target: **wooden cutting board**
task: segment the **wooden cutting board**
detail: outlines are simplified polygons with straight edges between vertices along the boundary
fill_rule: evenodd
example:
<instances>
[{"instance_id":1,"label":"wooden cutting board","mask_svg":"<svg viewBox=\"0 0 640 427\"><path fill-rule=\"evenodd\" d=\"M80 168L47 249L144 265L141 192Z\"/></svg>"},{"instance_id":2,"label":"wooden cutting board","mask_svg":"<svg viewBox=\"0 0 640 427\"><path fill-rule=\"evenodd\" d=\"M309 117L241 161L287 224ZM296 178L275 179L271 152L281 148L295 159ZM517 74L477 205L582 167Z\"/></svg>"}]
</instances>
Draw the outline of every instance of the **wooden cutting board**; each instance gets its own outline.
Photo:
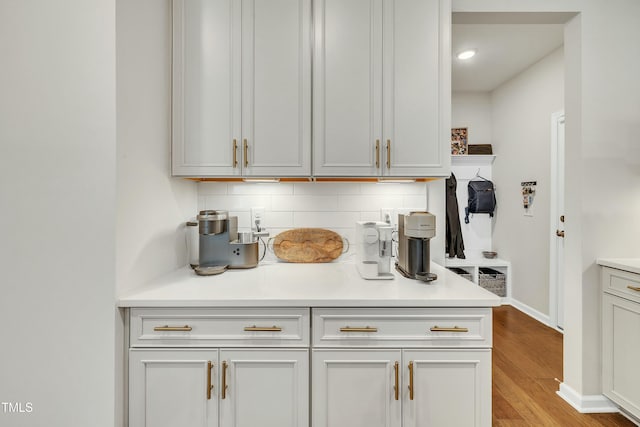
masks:
<instances>
[{"instance_id":1,"label":"wooden cutting board","mask_svg":"<svg viewBox=\"0 0 640 427\"><path fill-rule=\"evenodd\" d=\"M330 230L319 228L297 228L280 233L274 238L273 245L273 251L278 258L284 261L298 263L320 263L329 262L337 258L342 254L343 246L343 240L341 236Z\"/></svg>"}]
</instances>

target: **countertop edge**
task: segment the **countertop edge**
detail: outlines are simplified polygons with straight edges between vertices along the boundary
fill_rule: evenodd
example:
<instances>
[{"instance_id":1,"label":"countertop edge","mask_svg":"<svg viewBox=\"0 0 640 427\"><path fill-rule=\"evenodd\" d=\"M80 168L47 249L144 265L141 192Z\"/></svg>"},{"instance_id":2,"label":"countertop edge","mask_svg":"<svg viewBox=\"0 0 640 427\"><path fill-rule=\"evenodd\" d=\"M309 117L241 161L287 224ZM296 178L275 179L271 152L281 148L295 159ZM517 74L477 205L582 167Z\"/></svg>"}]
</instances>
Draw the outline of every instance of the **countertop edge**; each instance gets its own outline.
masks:
<instances>
[{"instance_id":1,"label":"countertop edge","mask_svg":"<svg viewBox=\"0 0 640 427\"><path fill-rule=\"evenodd\" d=\"M637 274L640 274L640 258L598 258L596 261L597 264L601 266L617 269Z\"/></svg>"},{"instance_id":2,"label":"countertop edge","mask_svg":"<svg viewBox=\"0 0 640 427\"><path fill-rule=\"evenodd\" d=\"M209 308L230 307L234 308L257 307L286 307L309 308L341 307L348 308L407 308L478 307L496 307L502 304L500 297L483 300L478 299L456 300L424 300L424 303L418 303L414 300L396 300L392 302L388 300L291 300L276 299L272 300L259 299L253 300L249 299L245 300L175 300L137 300L131 299L118 301L118 308L173 308L177 307L194 308Z\"/></svg>"}]
</instances>

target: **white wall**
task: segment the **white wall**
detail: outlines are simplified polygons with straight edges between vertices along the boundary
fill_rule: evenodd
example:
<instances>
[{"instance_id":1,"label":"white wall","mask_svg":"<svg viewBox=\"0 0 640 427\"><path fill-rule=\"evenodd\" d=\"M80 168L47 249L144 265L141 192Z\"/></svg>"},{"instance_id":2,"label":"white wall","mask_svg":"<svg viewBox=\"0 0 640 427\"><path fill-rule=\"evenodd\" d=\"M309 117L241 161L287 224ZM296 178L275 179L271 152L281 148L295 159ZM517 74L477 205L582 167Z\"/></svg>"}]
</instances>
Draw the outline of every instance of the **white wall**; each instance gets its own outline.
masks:
<instances>
[{"instance_id":1,"label":"white wall","mask_svg":"<svg viewBox=\"0 0 640 427\"><path fill-rule=\"evenodd\" d=\"M466 161L459 165L452 161L452 171L456 177L457 183L456 191L459 209L459 214L465 249L465 255L467 259L482 258L482 251L493 250L492 235L492 227L495 220L488 215L484 214L471 215L469 224L464 223L464 211L468 204L468 194L467 187L469 180L475 178L476 173L487 179L492 180L492 165L484 163L480 164L470 164ZM493 144L492 123L492 109L490 92L453 92L452 97L452 128L463 127L468 129L468 144ZM501 191L496 182L496 191Z\"/></svg>"},{"instance_id":2,"label":"white wall","mask_svg":"<svg viewBox=\"0 0 640 427\"><path fill-rule=\"evenodd\" d=\"M32 404L32 412L10 413L0 405L0 426L114 426L115 210L115 126L115 5L113 0L66 0L57 2L31 0L25 1L0 2L0 50L2 57L0 76L0 269L0 323L2 327L2 349L0 353L0 402Z\"/></svg>"},{"instance_id":3,"label":"white wall","mask_svg":"<svg viewBox=\"0 0 640 427\"><path fill-rule=\"evenodd\" d=\"M186 264L186 248L183 224L196 209L197 201L196 183L170 177L171 105L171 5L170 0L116 0L117 93L117 218L116 241L116 293L120 295L145 284L149 280ZM124 410L127 391L124 313L119 313L116 322L116 421L124 426L126 414Z\"/></svg>"},{"instance_id":4,"label":"white wall","mask_svg":"<svg viewBox=\"0 0 640 427\"><path fill-rule=\"evenodd\" d=\"M580 377L585 391L600 389L600 378L593 378L592 372L600 367L600 315L600 300L599 269L594 261L599 257L640 257L640 220L640 142L637 137L640 130L640 103L637 95L640 91L640 52L636 46L640 36L638 21L640 14L640 2L633 0L619 0L605 4L592 0L582 17L582 120L581 137L578 143L569 134L567 151L580 153L580 164L572 164L579 179L567 183L567 193L580 192L580 205L567 210L568 219L566 234L577 233L581 235L581 269L570 271L569 280L577 279L582 305L579 313L582 317L582 362L584 367ZM571 220L576 214L582 218L575 228ZM571 113L567 111L567 127L572 118ZM564 366L571 373L570 360Z\"/></svg>"},{"instance_id":5,"label":"white wall","mask_svg":"<svg viewBox=\"0 0 640 427\"><path fill-rule=\"evenodd\" d=\"M489 92L452 92L452 103L451 128L464 127L468 127L468 144L493 144L491 96Z\"/></svg>"},{"instance_id":6,"label":"white wall","mask_svg":"<svg viewBox=\"0 0 640 427\"><path fill-rule=\"evenodd\" d=\"M549 315L549 262L550 228L549 208L550 198L550 115L564 108L564 77L563 50L561 47L492 92L494 148L497 158L493 170L495 181L501 185L497 195L498 210L493 235L493 248L512 264L512 298L544 314ZM537 185L534 200L529 210L532 216L525 216L522 201L521 185L522 181L536 181Z\"/></svg>"},{"instance_id":7,"label":"white wall","mask_svg":"<svg viewBox=\"0 0 640 427\"><path fill-rule=\"evenodd\" d=\"M117 293L122 293L145 284L148 280L186 264L186 248L183 223L197 210L197 191L195 182L170 177L171 109L171 2L167 0L117 0L117 7L117 178L118 194L117 239Z\"/></svg>"},{"instance_id":8,"label":"white wall","mask_svg":"<svg viewBox=\"0 0 640 427\"><path fill-rule=\"evenodd\" d=\"M640 36L640 3L636 0L617 0L605 2L598 0L452 0L453 12L517 12L576 11L581 13L565 26L565 64L566 178L565 297L564 384L576 391L578 396L595 395L601 393L600 372L600 295L598 269L595 262L598 257L640 257L640 247L637 243L640 232L640 201L640 159L637 136L640 126L640 105L635 94L640 93L640 51L636 48Z\"/></svg>"}]
</instances>

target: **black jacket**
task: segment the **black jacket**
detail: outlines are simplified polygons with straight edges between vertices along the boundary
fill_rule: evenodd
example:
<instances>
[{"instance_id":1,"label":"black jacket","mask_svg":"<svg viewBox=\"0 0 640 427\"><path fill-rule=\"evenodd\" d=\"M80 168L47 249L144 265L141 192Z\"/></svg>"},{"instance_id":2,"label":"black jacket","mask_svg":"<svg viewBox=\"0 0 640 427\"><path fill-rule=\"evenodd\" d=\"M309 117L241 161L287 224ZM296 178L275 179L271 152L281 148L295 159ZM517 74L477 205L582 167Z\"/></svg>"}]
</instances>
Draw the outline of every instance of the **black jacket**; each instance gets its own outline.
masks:
<instances>
[{"instance_id":1,"label":"black jacket","mask_svg":"<svg viewBox=\"0 0 640 427\"><path fill-rule=\"evenodd\" d=\"M465 258L464 251L464 245L458 208L458 203L456 195L457 181L454 174L452 173L450 178L446 179L446 252L450 258L456 257L463 259Z\"/></svg>"}]
</instances>

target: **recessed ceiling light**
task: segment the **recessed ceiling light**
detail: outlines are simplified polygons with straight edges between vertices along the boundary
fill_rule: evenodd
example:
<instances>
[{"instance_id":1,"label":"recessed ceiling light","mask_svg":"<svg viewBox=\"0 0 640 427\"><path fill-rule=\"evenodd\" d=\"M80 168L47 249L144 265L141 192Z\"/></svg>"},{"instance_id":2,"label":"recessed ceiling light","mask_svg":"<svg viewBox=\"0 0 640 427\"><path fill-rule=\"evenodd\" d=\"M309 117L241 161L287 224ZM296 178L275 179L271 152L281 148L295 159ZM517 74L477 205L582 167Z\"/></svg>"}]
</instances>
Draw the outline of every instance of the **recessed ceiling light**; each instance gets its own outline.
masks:
<instances>
[{"instance_id":1,"label":"recessed ceiling light","mask_svg":"<svg viewBox=\"0 0 640 427\"><path fill-rule=\"evenodd\" d=\"M461 60L464 60L472 58L476 54L476 50L474 49L470 49L472 50L466 50L461 52L457 54L457 58Z\"/></svg>"}]
</instances>

